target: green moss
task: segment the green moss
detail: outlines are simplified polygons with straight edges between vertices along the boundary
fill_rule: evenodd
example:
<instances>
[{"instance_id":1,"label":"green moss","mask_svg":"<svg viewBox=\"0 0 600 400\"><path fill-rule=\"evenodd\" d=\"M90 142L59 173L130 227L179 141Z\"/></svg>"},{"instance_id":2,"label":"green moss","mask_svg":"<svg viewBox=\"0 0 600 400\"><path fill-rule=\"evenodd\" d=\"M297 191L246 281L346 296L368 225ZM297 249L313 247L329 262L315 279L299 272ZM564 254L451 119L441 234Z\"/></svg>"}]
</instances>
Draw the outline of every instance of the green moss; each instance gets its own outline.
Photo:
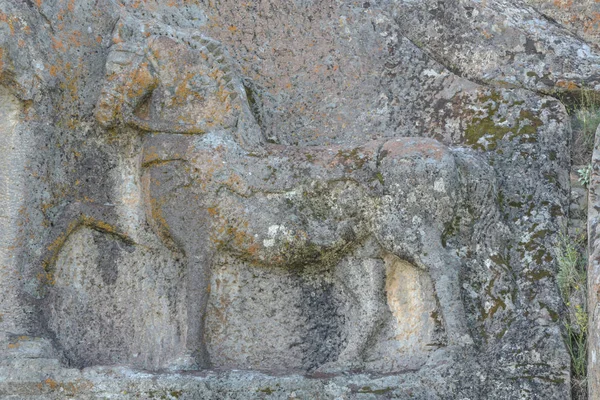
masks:
<instances>
[{"instance_id":1,"label":"green moss","mask_svg":"<svg viewBox=\"0 0 600 400\"><path fill-rule=\"evenodd\" d=\"M556 205L551 206L550 209L550 214L554 217L559 217L564 216L564 214L561 207L560 206L555 204Z\"/></svg>"},{"instance_id":2,"label":"green moss","mask_svg":"<svg viewBox=\"0 0 600 400\"><path fill-rule=\"evenodd\" d=\"M384 185L384 179L382 174L380 173L382 172L378 172L375 174L375 178L382 184L380 185Z\"/></svg>"},{"instance_id":3,"label":"green moss","mask_svg":"<svg viewBox=\"0 0 600 400\"><path fill-rule=\"evenodd\" d=\"M486 150L495 150L497 146L497 142L502 139L505 135L511 131L511 128L497 125L494 121L491 116L480 119L474 118L471 124L466 127L465 134L466 143L475 149ZM488 142L487 148L479 142L484 136Z\"/></svg>"},{"instance_id":4,"label":"green moss","mask_svg":"<svg viewBox=\"0 0 600 400\"><path fill-rule=\"evenodd\" d=\"M380 389L373 389L372 390L370 386L365 386L358 390L358 393L369 393L378 395L382 395L387 393L393 390L392 388L388 387Z\"/></svg>"},{"instance_id":5,"label":"green moss","mask_svg":"<svg viewBox=\"0 0 600 400\"><path fill-rule=\"evenodd\" d=\"M548 305L542 302L538 302L541 308L545 308L548 312L553 322L557 322L559 318L559 314L555 311L548 307Z\"/></svg>"},{"instance_id":6,"label":"green moss","mask_svg":"<svg viewBox=\"0 0 600 400\"><path fill-rule=\"evenodd\" d=\"M502 339L504 335L505 335L508 330L509 329L505 327L503 330L496 335L496 339Z\"/></svg>"},{"instance_id":7,"label":"green moss","mask_svg":"<svg viewBox=\"0 0 600 400\"><path fill-rule=\"evenodd\" d=\"M486 313L486 310L482 308L481 311L481 320L485 320L493 317L500 308L506 310L506 303L500 298L493 295L492 292L496 279L497 278L492 278L485 288L485 293L494 301L494 305Z\"/></svg>"},{"instance_id":8,"label":"green moss","mask_svg":"<svg viewBox=\"0 0 600 400\"><path fill-rule=\"evenodd\" d=\"M467 143L475 149L491 151L496 150L498 142L504 138L510 133L509 141L519 137L521 143L533 143L537 141L536 136L538 128L544 123L530 110L522 109L513 127L504 125L507 119L503 118L497 120L495 118L500 105L504 100L499 92L493 91L489 96L482 96L478 99L484 104L484 111L477 116L475 116L465 130L465 138ZM487 143L484 145L480 141L483 137ZM511 104L513 106L519 105L516 102Z\"/></svg>"},{"instance_id":9,"label":"green moss","mask_svg":"<svg viewBox=\"0 0 600 400\"><path fill-rule=\"evenodd\" d=\"M503 300L499 298L494 298L495 302L493 306L490 309L488 313L488 318L492 318L499 309L502 308L504 311L506 308L506 304Z\"/></svg>"},{"instance_id":10,"label":"green moss","mask_svg":"<svg viewBox=\"0 0 600 400\"><path fill-rule=\"evenodd\" d=\"M367 161L367 157L359 153L359 148L355 148L351 150L338 150L337 156L343 159L344 164L354 164L353 166L357 169L361 169ZM347 167L351 169L350 166Z\"/></svg>"},{"instance_id":11,"label":"green moss","mask_svg":"<svg viewBox=\"0 0 600 400\"><path fill-rule=\"evenodd\" d=\"M509 262L504 257L499 254L493 254L495 255L491 255L490 258L494 263L501 266L507 267L509 266Z\"/></svg>"},{"instance_id":12,"label":"green moss","mask_svg":"<svg viewBox=\"0 0 600 400\"><path fill-rule=\"evenodd\" d=\"M263 120L262 122L261 113L257 111L259 111L260 97L252 88L244 84L244 88L248 102L248 104L254 115L256 119L259 126L262 126Z\"/></svg>"},{"instance_id":13,"label":"green moss","mask_svg":"<svg viewBox=\"0 0 600 400\"><path fill-rule=\"evenodd\" d=\"M546 270L538 270L534 271L530 271L526 274L526 278L531 281L538 281L542 279L552 277L551 273Z\"/></svg>"},{"instance_id":14,"label":"green moss","mask_svg":"<svg viewBox=\"0 0 600 400\"><path fill-rule=\"evenodd\" d=\"M477 99L482 103L485 104L484 108L485 110L480 117L474 117L471 123L467 127L465 131L465 138L467 143L476 149L487 150L494 150L497 145L497 141L502 139L510 130L511 128L499 125L493 120L498 110L499 105L503 100L499 92L492 90L489 96L481 96ZM488 143L487 149L478 141L485 136ZM503 120L498 122L505 122Z\"/></svg>"},{"instance_id":15,"label":"green moss","mask_svg":"<svg viewBox=\"0 0 600 400\"><path fill-rule=\"evenodd\" d=\"M504 193L500 190L498 191L497 200L498 204L501 211L504 211L504 201L505 203Z\"/></svg>"},{"instance_id":16,"label":"green moss","mask_svg":"<svg viewBox=\"0 0 600 400\"><path fill-rule=\"evenodd\" d=\"M256 392L260 392L265 393L269 395L275 392L274 390L269 387L265 388L256 390L258 391Z\"/></svg>"},{"instance_id":17,"label":"green moss","mask_svg":"<svg viewBox=\"0 0 600 400\"><path fill-rule=\"evenodd\" d=\"M544 124L531 110L522 109L519 114L519 118L517 120L518 127L518 131L513 133L510 138L511 140L518 136L522 136L527 135L529 136L536 135L538 128ZM536 142L535 136L527 138L522 138L520 142L523 143L527 142L530 143Z\"/></svg>"},{"instance_id":18,"label":"green moss","mask_svg":"<svg viewBox=\"0 0 600 400\"><path fill-rule=\"evenodd\" d=\"M456 216L455 216L452 221L445 223L445 228L441 235L441 242L444 249L447 245L447 239L457 233L459 229L460 219L460 217Z\"/></svg>"},{"instance_id":19,"label":"green moss","mask_svg":"<svg viewBox=\"0 0 600 400\"><path fill-rule=\"evenodd\" d=\"M439 311L437 310L435 310L430 313L430 316L436 326L443 326L443 320L441 315Z\"/></svg>"}]
</instances>

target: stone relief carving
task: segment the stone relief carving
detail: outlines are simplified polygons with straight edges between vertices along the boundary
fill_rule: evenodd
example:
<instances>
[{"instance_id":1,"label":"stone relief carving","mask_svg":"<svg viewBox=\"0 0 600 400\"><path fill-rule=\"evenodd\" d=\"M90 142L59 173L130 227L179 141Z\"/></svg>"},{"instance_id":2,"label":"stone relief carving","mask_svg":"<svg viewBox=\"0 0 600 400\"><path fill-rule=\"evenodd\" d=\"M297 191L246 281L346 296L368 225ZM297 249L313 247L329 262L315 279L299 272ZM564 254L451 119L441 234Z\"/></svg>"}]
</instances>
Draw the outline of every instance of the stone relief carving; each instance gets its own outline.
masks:
<instances>
[{"instance_id":1,"label":"stone relief carving","mask_svg":"<svg viewBox=\"0 0 600 400\"><path fill-rule=\"evenodd\" d=\"M556 285L557 262L553 248L570 215L570 124L563 102L543 93L577 95L582 87L597 89L597 50L522 3L490 0L466 5L453 2L288 2L83 0L75 2L0 2L0 136L0 184L6 187L0 202L0 395L48 398L80 397L305 398L361 398L379 394L396 398L567 398L573 379L562 334L562 303ZM177 372L208 367L209 372Z\"/></svg>"},{"instance_id":2,"label":"stone relief carving","mask_svg":"<svg viewBox=\"0 0 600 400\"><path fill-rule=\"evenodd\" d=\"M335 357L319 367L323 370L361 368L366 347L372 344L390 308L402 324L410 319L410 312L392 304L391 289L398 286L395 268L415 267L428 273L439 307L439 320L448 346L465 346L473 343L466 321L460 286L462 261L444 242L445 231L456 221L459 205L476 204L470 211L474 220L484 205L491 216L495 205L481 199L495 197L494 172L482 161L462 149L451 149L433 139L413 138L373 141L357 146L299 147L266 143L252 113L243 83L222 45L213 39L121 18L108 58L105 81L95 114L101 126L118 134L120 130L131 126L144 136L141 164L142 188L148 224L168 247L185 255L186 271L185 304L186 322L180 352L162 366L178 369L210 368L211 361L205 338L207 305L214 260L223 253L250 267L300 271L307 268L334 269L338 282L357 305L346 309L345 342ZM102 205L79 203L72 206L55 229L44 263L53 264L68 236L82 224L119 237L127 243L134 244L129 234L119 229L113 214ZM471 170L486 178L475 194L468 188ZM355 255L351 262L343 259Z\"/></svg>"}]
</instances>

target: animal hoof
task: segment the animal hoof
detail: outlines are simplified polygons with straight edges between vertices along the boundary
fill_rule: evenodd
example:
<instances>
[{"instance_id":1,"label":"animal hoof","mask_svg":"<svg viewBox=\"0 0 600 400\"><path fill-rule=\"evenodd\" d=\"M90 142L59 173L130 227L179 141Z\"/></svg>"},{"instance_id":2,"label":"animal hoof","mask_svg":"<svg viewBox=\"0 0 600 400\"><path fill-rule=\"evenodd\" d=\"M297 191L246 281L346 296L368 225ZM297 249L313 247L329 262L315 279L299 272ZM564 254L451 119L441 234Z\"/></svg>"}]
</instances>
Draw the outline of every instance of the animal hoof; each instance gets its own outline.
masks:
<instances>
[{"instance_id":1,"label":"animal hoof","mask_svg":"<svg viewBox=\"0 0 600 400\"><path fill-rule=\"evenodd\" d=\"M0 340L0 344L5 350L0 358L17 359L58 359L59 354L48 339L37 337L20 336L15 338L12 340Z\"/></svg>"},{"instance_id":2,"label":"animal hoof","mask_svg":"<svg viewBox=\"0 0 600 400\"><path fill-rule=\"evenodd\" d=\"M193 356L188 354L184 354L177 357L171 360L165 364L163 368L167 371L173 372L180 371L192 371L201 369L201 367Z\"/></svg>"},{"instance_id":3,"label":"animal hoof","mask_svg":"<svg viewBox=\"0 0 600 400\"><path fill-rule=\"evenodd\" d=\"M323 364L317 368L314 372L320 374L334 374L349 373L360 372L364 367L362 363L346 361L341 361L337 360L339 361L334 361Z\"/></svg>"}]
</instances>

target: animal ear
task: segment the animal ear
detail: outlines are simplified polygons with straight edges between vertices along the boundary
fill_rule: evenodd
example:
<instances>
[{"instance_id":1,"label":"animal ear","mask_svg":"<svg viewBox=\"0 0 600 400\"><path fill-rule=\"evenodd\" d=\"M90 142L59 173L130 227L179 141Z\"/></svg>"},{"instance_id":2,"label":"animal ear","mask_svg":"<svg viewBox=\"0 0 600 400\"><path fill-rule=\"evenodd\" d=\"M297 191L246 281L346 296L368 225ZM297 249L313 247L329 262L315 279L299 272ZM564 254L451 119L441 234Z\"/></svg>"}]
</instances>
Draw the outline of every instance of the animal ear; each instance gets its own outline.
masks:
<instances>
[{"instance_id":1,"label":"animal ear","mask_svg":"<svg viewBox=\"0 0 600 400\"><path fill-rule=\"evenodd\" d=\"M266 141L265 140L260 127L254 118L251 113L242 112L238 120L237 131L237 140L241 147L248 151L257 155L262 155L266 153L265 146Z\"/></svg>"},{"instance_id":2,"label":"animal ear","mask_svg":"<svg viewBox=\"0 0 600 400\"><path fill-rule=\"evenodd\" d=\"M244 149L257 155L265 154L265 147L266 141L259 122L260 116L258 113L259 107L254 104L257 100L254 91L244 83L240 82L235 86L241 101L241 109L238 119L236 136L239 143Z\"/></svg>"}]
</instances>

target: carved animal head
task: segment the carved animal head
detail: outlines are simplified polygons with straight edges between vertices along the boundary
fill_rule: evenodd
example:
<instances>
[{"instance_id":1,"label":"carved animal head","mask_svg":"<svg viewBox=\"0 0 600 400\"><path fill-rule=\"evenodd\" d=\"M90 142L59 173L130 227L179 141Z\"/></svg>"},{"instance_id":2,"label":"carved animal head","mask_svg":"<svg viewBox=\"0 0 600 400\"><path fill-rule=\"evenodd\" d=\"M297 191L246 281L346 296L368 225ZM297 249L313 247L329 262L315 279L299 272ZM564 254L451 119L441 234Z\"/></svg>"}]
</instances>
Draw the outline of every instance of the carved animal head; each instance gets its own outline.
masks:
<instances>
[{"instance_id":1,"label":"carved animal head","mask_svg":"<svg viewBox=\"0 0 600 400\"><path fill-rule=\"evenodd\" d=\"M158 83L157 78L143 49L133 44L118 43L112 46L106 64L106 76L96 108L96 118L102 127L111 128L117 125L128 122L143 99L148 96Z\"/></svg>"},{"instance_id":2,"label":"carved animal head","mask_svg":"<svg viewBox=\"0 0 600 400\"><path fill-rule=\"evenodd\" d=\"M117 25L113 39L114 43L107 59L105 82L96 108L96 117L101 126L108 128L120 125L130 125L143 131L191 134L203 134L211 131L226 130L233 132L240 146L255 153L261 153L265 141L250 107L242 80L232 67L231 59L221 44L196 32L186 32L154 22L144 23L138 21L132 28L131 17L125 17Z\"/></svg>"}]
</instances>

